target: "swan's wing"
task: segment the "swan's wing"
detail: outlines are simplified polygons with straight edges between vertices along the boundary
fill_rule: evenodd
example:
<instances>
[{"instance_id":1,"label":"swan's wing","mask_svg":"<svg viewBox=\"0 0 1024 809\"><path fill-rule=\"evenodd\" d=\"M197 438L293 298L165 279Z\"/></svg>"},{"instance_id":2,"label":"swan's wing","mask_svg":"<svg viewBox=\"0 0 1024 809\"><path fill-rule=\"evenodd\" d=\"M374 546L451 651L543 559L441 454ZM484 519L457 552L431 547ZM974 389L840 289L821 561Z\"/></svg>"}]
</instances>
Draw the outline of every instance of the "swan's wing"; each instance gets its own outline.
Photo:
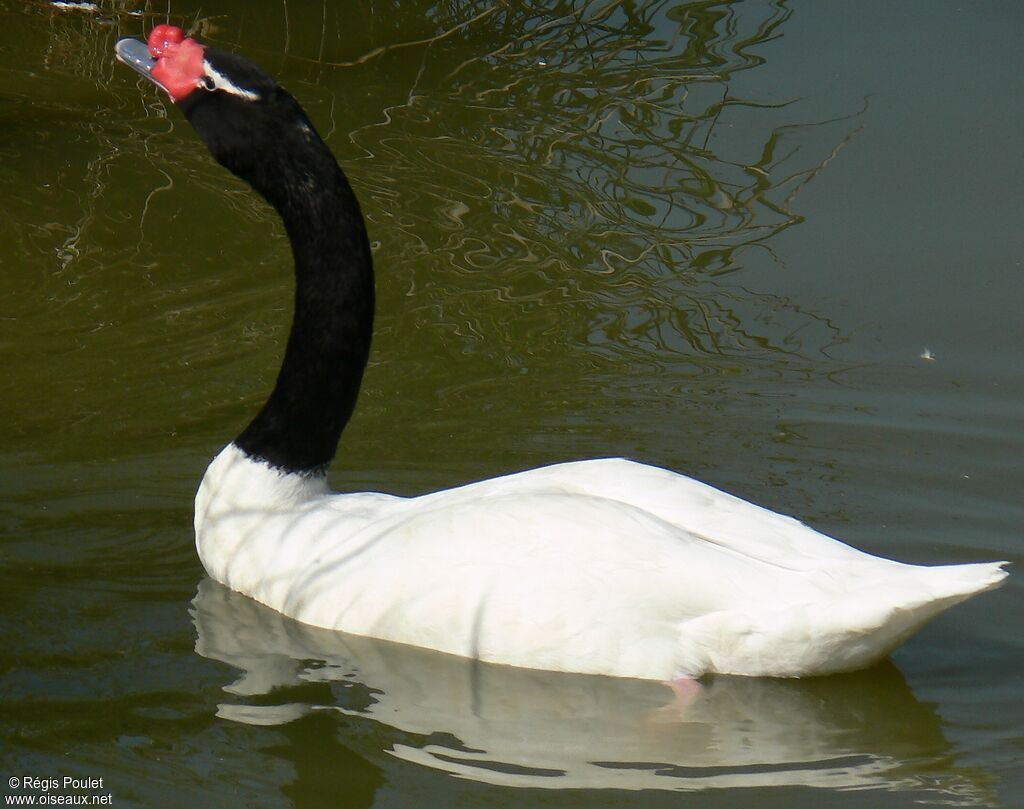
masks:
<instances>
[{"instance_id":1,"label":"swan's wing","mask_svg":"<svg viewBox=\"0 0 1024 809\"><path fill-rule=\"evenodd\" d=\"M764 562L799 569L814 569L851 563L899 564L871 556L812 529L792 517L781 515L688 477L660 468L618 458L610 458L552 465L463 487L466 495L527 493L545 491L587 495L621 502L646 512L701 539Z\"/></svg>"}]
</instances>

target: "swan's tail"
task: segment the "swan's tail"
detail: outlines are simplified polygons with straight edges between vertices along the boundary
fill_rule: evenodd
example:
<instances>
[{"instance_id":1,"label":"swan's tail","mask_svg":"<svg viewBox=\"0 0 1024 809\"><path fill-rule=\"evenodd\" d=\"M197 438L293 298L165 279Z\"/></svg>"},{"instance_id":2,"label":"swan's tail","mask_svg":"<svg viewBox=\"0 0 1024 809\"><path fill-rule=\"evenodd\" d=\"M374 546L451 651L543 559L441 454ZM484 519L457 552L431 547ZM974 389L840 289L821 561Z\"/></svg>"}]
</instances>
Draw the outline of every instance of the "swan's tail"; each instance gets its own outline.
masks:
<instances>
[{"instance_id":1,"label":"swan's tail","mask_svg":"<svg viewBox=\"0 0 1024 809\"><path fill-rule=\"evenodd\" d=\"M1008 574L1003 568L1008 562L1003 562L948 565L933 567L914 567L913 570L918 574L924 594L930 594L930 601L938 606L928 617L936 615L948 608L972 596L1001 586Z\"/></svg>"},{"instance_id":2,"label":"swan's tail","mask_svg":"<svg viewBox=\"0 0 1024 809\"><path fill-rule=\"evenodd\" d=\"M875 600L876 607L865 614L863 624L855 629L870 636L876 649L874 659L865 661L866 665L887 655L923 627L928 621L963 601L983 592L998 588L1009 574L1002 568L1007 562L928 566L906 566L905 571L875 585L859 597Z\"/></svg>"},{"instance_id":3,"label":"swan's tail","mask_svg":"<svg viewBox=\"0 0 1024 809\"><path fill-rule=\"evenodd\" d=\"M930 620L965 599L1000 586L1008 574L1003 568L1006 562L931 567L898 565L886 575L827 602L797 604L754 614L734 610L713 613L684 623L680 630L684 644L701 652L691 658L701 662L691 666L698 675L706 671L759 676L809 676L849 671L869 666L886 656Z\"/></svg>"}]
</instances>

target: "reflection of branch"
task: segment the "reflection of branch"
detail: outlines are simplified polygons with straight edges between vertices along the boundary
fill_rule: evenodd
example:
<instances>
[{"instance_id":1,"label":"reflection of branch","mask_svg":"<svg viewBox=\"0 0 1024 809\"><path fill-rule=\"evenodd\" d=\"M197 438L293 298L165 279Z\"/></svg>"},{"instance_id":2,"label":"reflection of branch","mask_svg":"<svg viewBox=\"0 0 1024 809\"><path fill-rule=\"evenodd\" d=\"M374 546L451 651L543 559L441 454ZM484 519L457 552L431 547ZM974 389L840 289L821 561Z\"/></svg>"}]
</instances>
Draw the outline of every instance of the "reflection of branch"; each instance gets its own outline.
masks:
<instances>
[{"instance_id":1,"label":"reflection of branch","mask_svg":"<svg viewBox=\"0 0 1024 809\"><path fill-rule=\"evenodd\" d=\"M139 237L136 247L135 257L140 256L147 243L145 237L145 224L151 202L156 195L171 190L174 186L173 180L167 172L157 167L157 170L161 173L167 182L163 185L152 189L147 195L139 216Z\"/></svg>"},{"instance_id":2,"label":"reflection of branch","mask_svg":"<svg viewBox=\"0 0 1024 809\"><path fill-rule=\"evenodd\" d=\"M742 251L757 247L778 262L770 241L803 218L792 210L798 190L819 174L854 133L843 132L825 157L800 166L810 131L857 117L767 127L764 122L795 108L796 102L771 103L737 97L732 74L764 63L751 49L775 38L791 11L773 5L766 20L739 14L735 5L683 5L657 1L565 7L508 6L465 40L423 57L409 96L388 108L384 119L351 134L363 152L387 160L388 175L374 191L383 204L402 213L388 225L404 232L413 257L431 253L447 272L419 286L418 297L429 320L443 319L470 345L501 332L506 323L481 321L498 315L494 307L474 296L495 297L519 328L532 316L550 333L552 319L571 329L585 313L603 311L611 283L623 320L615 336L621 352L630 340L679 343L667 333L676 328L696 351L723 354L754 349L798 356L801 339L817 339L834 329L827 321L805 328L815 317L780 299L757 298L718 279L740 268ZM758 330L759 319L743 318L736 307L752 305L785 308L796 324L777 340ZM562 294L535 294L540 265ZM734 143L745 151L759 146L757 158L730 154L730 140L741 127L745 135Z\"/></svg>"},{"instance_id":3,"label":"reflection of branch","mask_svg":"<svg viewBox=\"0 0 1024 809\"><path fill-rule=\"evenodd\" d=\"M852 131L847 134L842 139L822 161L817 167L807 172L802 182L800 182L786 198L784 205L787 209L801 189L828 166L843 149L858 135L863 131L863 125L859 125ZM819 125L858 118L866 114L869 106L869 100L866 96L861 110L854 114L831 119L819 123Z\"/></svg>"},{"instance_id":4,"label":"reflection of branch","mask_svg":"<svg viewBox=\"0 0 1024 809\"><path fill-rule=\"evenodd\" d=\"M324 66L333 67L352 67L363 64L386 53L405 48L424 45L429 45L442 40L470 26L497 11L501 6L497 4L488 8L469 19L459 23L433 36L425 38L376 47L354 60L345 62L335 62L309 59L294 56L290 57L301 61L316 62Z\"/></svg>"}]
</instances>

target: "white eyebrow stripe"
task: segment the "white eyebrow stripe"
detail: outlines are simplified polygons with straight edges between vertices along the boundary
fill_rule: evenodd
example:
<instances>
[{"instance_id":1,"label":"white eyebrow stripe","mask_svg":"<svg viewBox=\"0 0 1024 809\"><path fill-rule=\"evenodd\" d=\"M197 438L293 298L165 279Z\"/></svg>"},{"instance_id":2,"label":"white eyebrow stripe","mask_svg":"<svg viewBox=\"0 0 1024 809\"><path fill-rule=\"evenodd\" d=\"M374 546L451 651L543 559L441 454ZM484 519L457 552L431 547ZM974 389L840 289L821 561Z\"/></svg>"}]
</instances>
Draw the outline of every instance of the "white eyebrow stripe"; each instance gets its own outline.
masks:
<instances>
[{"instance_id":1,"label":"white eyebrow stripe","mask_svg":"<svg viewBox=\"0 0 1024 809\"><path fill-rule=\"evenodd\" d=\"M212 80L215 90L220 90L235 95L248 101L257 101L261 98L258 93L237 86L226 77L220 73L205 59L203 64L206 75Z\"/></svg>"}]
</instances>

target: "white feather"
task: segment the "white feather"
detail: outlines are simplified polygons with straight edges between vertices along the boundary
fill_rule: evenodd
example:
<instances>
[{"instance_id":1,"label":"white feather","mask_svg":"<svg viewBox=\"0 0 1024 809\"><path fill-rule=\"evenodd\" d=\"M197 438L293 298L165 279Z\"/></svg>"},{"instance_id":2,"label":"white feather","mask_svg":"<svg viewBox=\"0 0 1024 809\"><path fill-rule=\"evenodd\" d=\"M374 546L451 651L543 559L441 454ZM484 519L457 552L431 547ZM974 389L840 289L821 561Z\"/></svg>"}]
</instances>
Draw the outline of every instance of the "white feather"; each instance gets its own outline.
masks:
<instances>
[{"instance_id":1,"label":"white feather","mask_svg":"<svg viewBox=\"0 0 1024 809\"><path fill-rule=\"evenodd\" d=\"M205 76L209 79L211 90L219 90L236 96L250 102L258 101L260 98L259 94L251 90L240 87L223 74L218 71L211 65L209 61L204 60L203 64Z\"/></svg>"}]
</instances>

